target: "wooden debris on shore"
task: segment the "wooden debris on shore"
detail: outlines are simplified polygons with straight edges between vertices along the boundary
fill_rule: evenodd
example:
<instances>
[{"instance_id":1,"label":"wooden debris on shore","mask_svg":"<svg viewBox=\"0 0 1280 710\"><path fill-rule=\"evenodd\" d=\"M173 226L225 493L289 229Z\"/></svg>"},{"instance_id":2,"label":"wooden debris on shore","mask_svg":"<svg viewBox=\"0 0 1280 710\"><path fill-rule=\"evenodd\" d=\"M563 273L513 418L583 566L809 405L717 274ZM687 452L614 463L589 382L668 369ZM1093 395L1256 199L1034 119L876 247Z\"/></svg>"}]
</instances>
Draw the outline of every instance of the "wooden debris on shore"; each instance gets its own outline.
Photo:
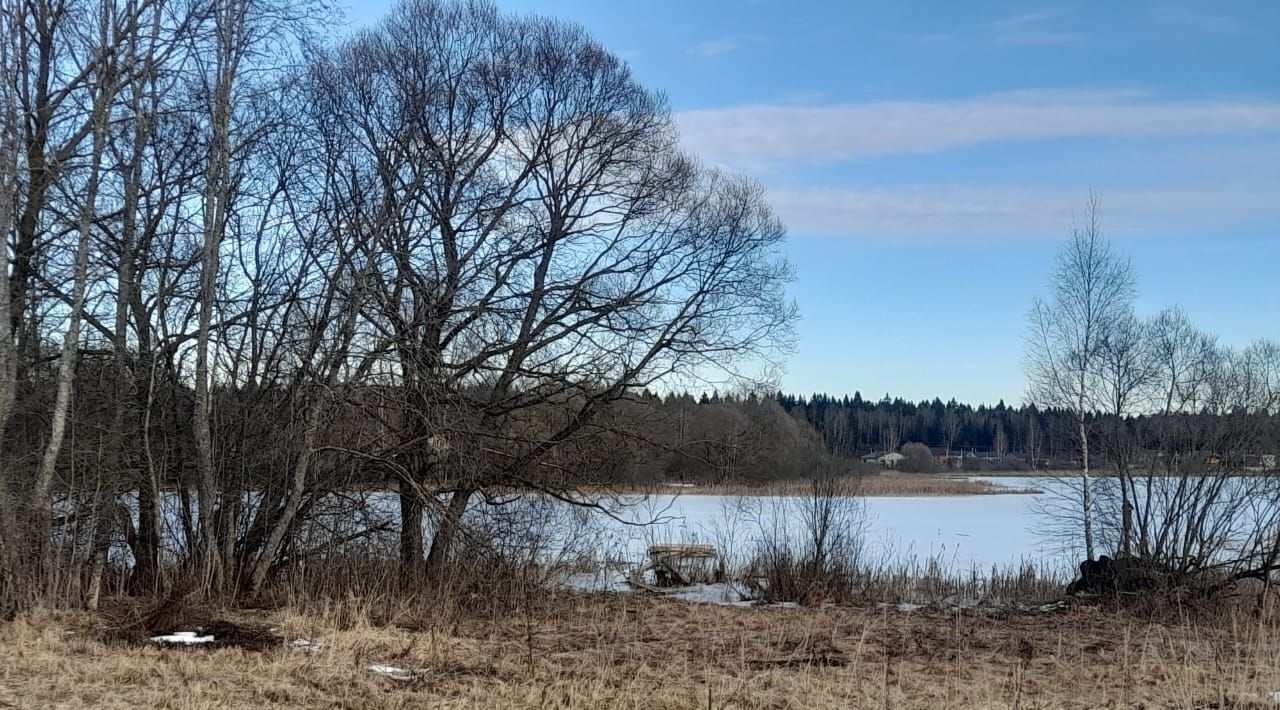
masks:
<instances>
[{"instance_id":1,"label":"wooden debris on shore","mask_svg":"<svg viewBox=\"0 0 1280 710\"><path fill-rule=\"evenodd\" d=\"M713 544L677 544L665 543L650 545L645 563L628 579L632 586L658 592L662 588L681 587L697 584L724 582L725 577L724 565ZM646 582L646 575L653 571L653 584Z\"/></svg>"}]
</instances>

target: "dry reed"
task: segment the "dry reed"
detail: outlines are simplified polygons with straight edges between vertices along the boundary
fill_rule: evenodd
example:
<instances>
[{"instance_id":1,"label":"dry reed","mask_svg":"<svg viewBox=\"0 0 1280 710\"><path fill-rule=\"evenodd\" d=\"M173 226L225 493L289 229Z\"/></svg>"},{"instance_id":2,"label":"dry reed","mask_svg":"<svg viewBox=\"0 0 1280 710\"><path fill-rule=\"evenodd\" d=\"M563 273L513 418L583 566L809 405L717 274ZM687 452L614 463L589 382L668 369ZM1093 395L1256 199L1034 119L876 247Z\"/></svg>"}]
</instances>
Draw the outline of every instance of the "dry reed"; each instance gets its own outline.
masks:
<instances>
[{"instance_id":1,"label":"dry reed","mask_svg":"<svg viewBox=\"0 0 1280 710\"><path fill-rule=\"evenodd\" d=\"M1235 606L1209 623L1187 618L1155 621L1083 607L1047 613L922 610L908 613L871 606L848 608L733 608L626 597L568 595L527 615L518 611L504 616L439 615L429 607L404 607L379 621L339 605L323 611L224 612L242 622L274 627L280 643L267 651L178 649L111 643L101 637L102 616L37 614L0 627L0 706L23 708L345 708L349 710L420 707L765 708L889 707L922 708L1263 707L1280 684L1280 637L1270 612ZM415 671L411 680L394 680L367 669L374 662ZM293 640L315 640L318 651L294 650Z\"/></svg>"}]
</instances>

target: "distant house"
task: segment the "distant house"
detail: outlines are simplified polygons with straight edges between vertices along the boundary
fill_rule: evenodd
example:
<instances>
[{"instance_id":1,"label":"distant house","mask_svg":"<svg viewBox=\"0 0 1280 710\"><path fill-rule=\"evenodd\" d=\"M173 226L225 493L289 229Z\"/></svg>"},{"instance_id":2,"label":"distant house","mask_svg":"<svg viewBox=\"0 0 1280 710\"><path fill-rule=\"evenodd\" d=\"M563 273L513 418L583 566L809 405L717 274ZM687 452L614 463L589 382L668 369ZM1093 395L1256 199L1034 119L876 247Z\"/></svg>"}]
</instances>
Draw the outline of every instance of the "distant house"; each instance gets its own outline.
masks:
<instances>
[{"instance_id":1,"label":"distant house","mask_svg":"<svg viewBox=\"0 0 1280 710\"><path fill-rule=\"evenodd\" d=\"M963 464L963 460L959 451L951 452L945 447L931 446L930 451L936 463L940 466L954 468L961 468Z\"/></svg>"},{"instance_id":2,"label":"distant house","mask_svg":"<svg viewBox=\"0 0 1280 710\"><path fill-rule=\"evenodd\" d=\"M896 452L891 452L880 456L876 461L887 468L896 468L906 457L900 453Z\"/></svg>"},{"instance_id":3,"label":"distant house","mask_svg":"<svg viewBox=\"0 0 1280 710\"><path fill-rule=\"evenodd\" d=\"M1262 472L1273 471L1277 469L1277 456L1274 454L1251 454L1245 456L1245 470L1256 472Z\"/></svg>"}]
</instances>

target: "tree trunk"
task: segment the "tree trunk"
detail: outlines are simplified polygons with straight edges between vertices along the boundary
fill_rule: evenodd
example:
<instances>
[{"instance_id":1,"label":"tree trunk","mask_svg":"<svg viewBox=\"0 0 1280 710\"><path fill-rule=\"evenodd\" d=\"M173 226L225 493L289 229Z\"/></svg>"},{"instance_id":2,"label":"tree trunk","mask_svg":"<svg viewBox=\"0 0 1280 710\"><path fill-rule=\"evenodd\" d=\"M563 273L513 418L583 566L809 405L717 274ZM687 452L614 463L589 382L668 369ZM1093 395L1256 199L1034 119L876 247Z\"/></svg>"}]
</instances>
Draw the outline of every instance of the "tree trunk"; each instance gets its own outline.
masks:
<instances>
[{"instance_id":1,"label":"tree trunk","mask_svg":"<svg viewBox=\"0 0 1280 710\"><path fill-rule=\"evenodd\" d=\"M98 609L102 590L102 584L110 546L112 529L117 518L114 497L104 491L99 491L95 496L95 512L89 559L88 581L85 598L86 608L93 611Z\"/></svg>"},{"instance_id":2,"label":"tree trunk","mask_svg":"<svg viewBox=\"0 0 1280 710\"><path fill-rule=\"evenodd\" d=\"M276 560L280 546L293 523L301 504L305 491L311 456L315 448L318 435L320 413L323 397L317 394L306 414L302 447L292 473L289 491L283 511L273 526L251 572L249 591L251 596L257 596Z\"/></svg>"},{"instance_id":3,"label":"tree trunk","mask_svg":"<svg viewBox=\"0 0 1280 710\"><path fill-rule=\"evenodd\" d=\"M16 504L9 486L4 434L15 403L16 377L16 351L10 297L10 261L8 238L0 242L0 619L5 618L16 603L17 582L15 578L18 561L14 553L18 545ZM14 80L11 47L16 45L17 34L10 17L3 17L3 31L0 35L0 66L5 74L0 77L0 187L0 235L10 235L14 224L14 208L13 197L17 179L18 118L14 98L10 92Z\"/></svg>"},{"instance_id":4,"label":"tree trunk","mask_svg":"<svg viewBox=\"0 0 1280 710\"><path fill-rule=\"evenodd\" d=\"M1120 552L1127 556L1132 554L1134 502L1136 498L1136 490L1129 467L1127 455L1124 450L1121 428L1117 422L1115 452L1118 480L1121 487L1122 496Z\"/></svg>"},{"instance_id":5,"label":"tree trunk","mask_svg":"<svg viewBox=\"0 0 1280 710\"><path fill-rule=\"evenodd\" d=\"M136 563L133 577L130 584L133 593L158 592L161 580L159 561L161 535L163 530L162 505L164 495L156 462L152 452L151 431L152 414L155 407L156 374L158 363L140 342L140 350L143 355L139 360L139 370L147 372L147 391L141 422L142 445L146 476L139 484L139 522L135 545L133 549ZM183 513L187 511L185 482L180 482L180 489L183 493ZM189 534L186 539L189 545L192 541Z\"/></svg>"},{"instance_id":6,"label":"tree trunk","mask_svg":"<svg viewBox=\"0 0 1280 710\"><path fill-rule=\"evenodd\" d=\"M1082 506L1084 535L1087 560L1095 560L1095 553L1093 529L1093 516L1092 483L1090 474L1089 443L1086 423L1083 414L1083 403L1081 403L1077 419L1078 429L1081 442L1082 464Z\"/></svg>"},{"instance_id":7,"label":"tree trunk","mask_svg":"<svg viewBox=\"0 0 1280 710\"><path fill-rule=\"evenodd\" d=\"M1132 555L1132 548L1133 514L1134 507L1131 501L1131 495L1125 483L1124 479L1121 480L1122 492L1122 521L1121 550L1125 556Z\"/></svg>"},{"instance_id":8,"label":"tree trunk","mask_svg":"<svg viewBox=\"0 0 1280 710\"><path fill-rule=\"evenodd\" d=\"M101 164L106 138L110 75L104 70L92 110L93 136L88 178L79 215L78 234L74 265L71 309L59 359L55 400L51 418L51 432L38 467L29 502L34 526L29 532L29 541L36 546L36 559L44 559L49 542L52 522L52 502L50 496L54 472L66 431L74 382L87 284L93 225L96 215L96 200L99 184Z\"/></svg>"},{"instance_id":9,"label":"tree trunk","mask_svg":"<svg viewBox=\"0 0 1280 710\"><path fill-rule=\"evenodd\" d=\"M218 3L214 10L217 17L214 42L216 72L210 117L212 133L203 199L203 239L200 275L198 325L195 372L195 406L193 431L196 448L198 513L200 524L202 574L207 587L218 590L223 588L225 571L215 510L215 496L218 485L210 422L212 415L209 357L211 328L220 263L220 247L225 231L231 188L229 183L231 112L231 94L237 68L236 11L233 3Z\"/></svg>"},{"instance_id":10,"label":"tree trunk","mask_svg":"<svg viewBox=\"0 0 1280 710\"><path fill-rule=\"evenodd\" d=\"M159 572L159 554L160 532L156 524L160 518L159 495L145 483L138 489L138 530L130 549L136 561L129 582L130 591L135 594L148 594L158 592Z\"/></svg>"},{"instance_id":11,"label":"tree trunk","mask_svg":"<svg viewBox=\"0 0 1280 710\"><path fill-rule=\"evenodd\" d=\"M405 482L400 483L399 497L401 521L400 536L400 558L402 579L406 582L418 582L424 560L423 531L424 502L417 488Z\"/></svg>"},{"instance_id":12,"label":"tree trunk","mask_svg":"<svg viewBox=\"0 0 1280 710\"><path fill-rule=\"evenodd\" d=\"M450 553L457 533L461 525L462 517L473 493L472 489L459 489L452 494L450 501L433 537L426 561L427 578L434 583L442 580L450 562Z\"/></svg>"},{"instance_id":13,"label":"tree trunk","mask_svg":"<svg viewBox=\"0 0 1280 710\"><path fill-rule=\"evenodd\" d=\"M141 168L149 134L149 118L143 108L144 87L140 81L133 84L130 99L133 128L131 152L122 173L123 193L119 252L117 259L117 286L113 346L116 369L116 399L112 430L113 444L120 473L131 473L125 480L138 492L138 531L129 541L135 562L128 587L136 593L154 592L159 557L159 539L157 501L159 490L153 490L149 466L145 469L137 464L136 443L126 430L126 419L132 414L136 423L136 404L140 397L135 387L139 385L142 359L130 356L128 341L131 308L139 287L135 282L139 246L138 219L141 185ZM151 39L154 43L161 14L157 12L154 16ZM140 53L135 37L130 42L130 53ZM139 332L149 327L147 323L138 323Z\"/></svg>"}]
</instances>

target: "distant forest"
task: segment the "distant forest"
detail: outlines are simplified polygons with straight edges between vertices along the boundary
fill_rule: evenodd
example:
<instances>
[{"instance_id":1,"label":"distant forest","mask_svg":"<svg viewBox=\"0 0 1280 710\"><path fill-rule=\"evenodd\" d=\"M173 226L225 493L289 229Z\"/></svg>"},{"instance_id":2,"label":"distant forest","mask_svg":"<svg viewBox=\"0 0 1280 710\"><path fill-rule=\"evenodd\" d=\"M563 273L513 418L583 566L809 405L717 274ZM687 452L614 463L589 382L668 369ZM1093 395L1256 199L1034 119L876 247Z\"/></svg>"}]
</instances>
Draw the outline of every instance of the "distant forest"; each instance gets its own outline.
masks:
<instances>
[{"instance_id":1,"label":"distant forest","mask_svg":"<svg viewBox=\"0 0 1280 710\"><path fill-rule=\"evenodd\" d=\"M961 470L976 471L1069 469L1080 466L1072 413L1034 406L974 405L938 399L914 402L887 395L877 400L864 399L860 393L841 397L820 393L807 396L779 392L771 397L681 393L662 396L646 392L643 398L660 401L656 439L671 443L671 448L636 465L631 475L647 479L752 481L804 477L820 466L864 472L882 468L874 459L893 451L909 455L894 466L908 471ZM1194 466L1273 470L1280 439L1280 416L1262 413L1242 413L1237 415L1183 414L1171 416L1094 417L1091 422L1099 437L1098 463L1113 468L1119 464L1129 467Z\"/></svg>"}]
</instances>

